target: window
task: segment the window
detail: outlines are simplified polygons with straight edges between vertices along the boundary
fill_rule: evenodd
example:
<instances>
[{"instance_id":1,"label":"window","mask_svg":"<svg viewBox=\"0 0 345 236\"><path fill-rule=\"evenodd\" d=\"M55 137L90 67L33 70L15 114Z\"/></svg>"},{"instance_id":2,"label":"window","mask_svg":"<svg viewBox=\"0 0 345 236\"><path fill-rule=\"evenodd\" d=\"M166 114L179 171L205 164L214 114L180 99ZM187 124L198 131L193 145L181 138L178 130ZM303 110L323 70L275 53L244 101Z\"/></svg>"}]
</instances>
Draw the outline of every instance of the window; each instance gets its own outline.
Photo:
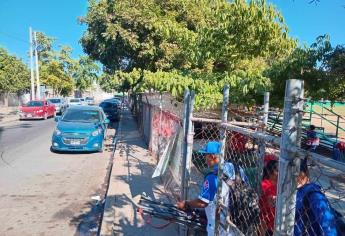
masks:
<instances>
[{"instance_id":1,"label":"window","mask_svg":"<svg viewBox=\"0 0 345 236\"><path fill-rule=\"evenodd\" d=\"M44 106L44 102L42 101L31 101L27 103L26 106L31 107L40 107Z\"/></svg>"}]
</instances>

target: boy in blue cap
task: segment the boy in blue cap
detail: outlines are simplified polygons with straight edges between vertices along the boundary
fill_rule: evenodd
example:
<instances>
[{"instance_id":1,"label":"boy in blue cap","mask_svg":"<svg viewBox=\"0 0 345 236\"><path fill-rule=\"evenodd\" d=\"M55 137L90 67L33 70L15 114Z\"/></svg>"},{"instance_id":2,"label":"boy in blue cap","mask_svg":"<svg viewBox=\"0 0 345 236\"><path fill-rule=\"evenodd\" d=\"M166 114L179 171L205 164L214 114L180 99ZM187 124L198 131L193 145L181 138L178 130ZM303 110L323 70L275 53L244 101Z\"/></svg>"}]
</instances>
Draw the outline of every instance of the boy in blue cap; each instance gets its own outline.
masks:
<instances>
[{"instance_id":1,"label":"boy in blue cap","mask_svg":"<svg viewBox=\"0 0 345 236\"><path fill-rule=\"evenodd\" d=\"M213 171L205 176L203 184L201 190L197 199L177 202L177 207L180 209L185 210L189 208L204 208L206 215L208 223L207 224L207 231L209 236L214 235L215 213L216 206L215 197L217 190L217 181L219 157L220 152L221 148L221 144L216 141L208 142L204 149L199 152L206 154L206 160L207 164ZM224 173L226 173L230 179L235 179L235 173L233 165L231 163L227 163L224 167ZM223 183L222 196L226 197L228 196L227 185ZM244 173L241 167L241 177L244 181L248 181L244 174Z\"/></svg>"}]
</instances>

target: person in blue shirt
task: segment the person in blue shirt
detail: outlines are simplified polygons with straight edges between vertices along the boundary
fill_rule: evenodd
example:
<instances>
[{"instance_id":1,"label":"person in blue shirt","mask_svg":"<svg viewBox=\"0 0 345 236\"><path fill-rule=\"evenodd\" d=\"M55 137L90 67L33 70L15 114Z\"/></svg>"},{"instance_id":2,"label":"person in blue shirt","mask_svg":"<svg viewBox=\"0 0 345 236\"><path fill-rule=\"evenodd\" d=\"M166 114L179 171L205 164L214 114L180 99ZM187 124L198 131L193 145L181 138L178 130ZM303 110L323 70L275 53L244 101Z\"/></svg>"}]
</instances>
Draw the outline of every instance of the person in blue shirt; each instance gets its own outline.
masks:
<instances>
[{"instance_id":1,"label":"person in blue shirt","mask_svg":"<svg viewBox=\"0 0 345 236\"><path fill-rule=\"evenodd\" d=\"M309 182L309 174L307 166L307 159L305 159L301 162L300 173L297 180L298 187L296 199L296 212L295 217L294 236L336 236L345 235L345 232L338 232L336 224L336 218L335 213L324 193L321 191L321 187L315 183Z\"/></svg>"},{"instance_id":2,"label":"person in blue shirt","mask_svg":"<svg viewBox=\"0 0 345 236\"><path fill-rule=\"evenodd\" d=\"M312 152L315 152L317 147L319 146L320 140L315 130L317 128L313 125L310 125L309 128L309 130L307 130L307 137L306 144L308 148L307 149Z\"/></svg>"},{"instance_id":3,"label":"person in blue shirt","mask_svg":"<svg viewBox=\"0 0 345 236\"><path fill-rule=\"evenodd\" d=\"M198 198L193 200L188 200L177 202L177 207L183 210L197 208L204 208L206 213L207 221L207 231L209 236L214 234L215 214L216 204L215 197L217 192L218 178L218 170L219 156L221 148L221 143L214 141L212 141L207 143L206 147L200 152L206 154L206 160L207 164L213 171L205 176ZM224 164L224 172L230 179L235 180L235 173L234 166L228 162ZM222 184L222 197L227 201L228 194L227 190L228 186L226 184ZM240 171L241 177L244 181L248 182L248 180L244 173L243 169L241 167Z\"/></svg>"}]
</instances>

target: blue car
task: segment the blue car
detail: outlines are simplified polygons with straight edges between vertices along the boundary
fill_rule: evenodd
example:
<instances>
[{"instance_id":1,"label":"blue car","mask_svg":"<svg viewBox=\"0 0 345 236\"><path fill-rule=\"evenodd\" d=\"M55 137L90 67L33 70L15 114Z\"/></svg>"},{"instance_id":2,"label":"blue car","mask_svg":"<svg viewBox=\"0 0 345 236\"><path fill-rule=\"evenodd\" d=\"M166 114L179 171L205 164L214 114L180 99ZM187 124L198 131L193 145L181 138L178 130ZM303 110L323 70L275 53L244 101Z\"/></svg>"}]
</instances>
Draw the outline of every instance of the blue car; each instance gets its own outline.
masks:
<instances>
[{"instance_id":1,"label":"blue car","mask_svg":"<svg viewBox=\"0 0 345 236\"><path fill-rule=\"evenodd\" d=\"M53 134L52 139L52 145L51 147L53 151L97 151L102 152L104 145L104 140L106 136L107 125L110 123L103 111L101 107L85 106L72 106L66 110L62 117L58 116L54 119L58 122Z\"/></svg>"}]
</instances>

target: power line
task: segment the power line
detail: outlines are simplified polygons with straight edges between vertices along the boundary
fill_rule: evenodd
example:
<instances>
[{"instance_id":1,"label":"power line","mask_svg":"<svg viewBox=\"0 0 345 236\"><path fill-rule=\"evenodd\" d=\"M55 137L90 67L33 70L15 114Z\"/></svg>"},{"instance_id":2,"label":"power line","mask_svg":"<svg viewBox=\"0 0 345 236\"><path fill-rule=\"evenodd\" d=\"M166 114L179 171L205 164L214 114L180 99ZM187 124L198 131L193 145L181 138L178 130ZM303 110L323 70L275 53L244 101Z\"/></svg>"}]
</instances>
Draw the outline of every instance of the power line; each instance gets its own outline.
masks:
<instances>
[{"instance_id":1,"label":"power line","mask_svg":"<svg viewBox=\"0 0 345 236\"><path fill-rule=\"evenodd\" d=\"M16 36L11 35L13 34L9 34L5 32L0 31L0 35L1 34L9 38L14 39L23 43L28 44L29 44L29 41L26 40L18 37Z\"/></svg>"}]
</instances>

